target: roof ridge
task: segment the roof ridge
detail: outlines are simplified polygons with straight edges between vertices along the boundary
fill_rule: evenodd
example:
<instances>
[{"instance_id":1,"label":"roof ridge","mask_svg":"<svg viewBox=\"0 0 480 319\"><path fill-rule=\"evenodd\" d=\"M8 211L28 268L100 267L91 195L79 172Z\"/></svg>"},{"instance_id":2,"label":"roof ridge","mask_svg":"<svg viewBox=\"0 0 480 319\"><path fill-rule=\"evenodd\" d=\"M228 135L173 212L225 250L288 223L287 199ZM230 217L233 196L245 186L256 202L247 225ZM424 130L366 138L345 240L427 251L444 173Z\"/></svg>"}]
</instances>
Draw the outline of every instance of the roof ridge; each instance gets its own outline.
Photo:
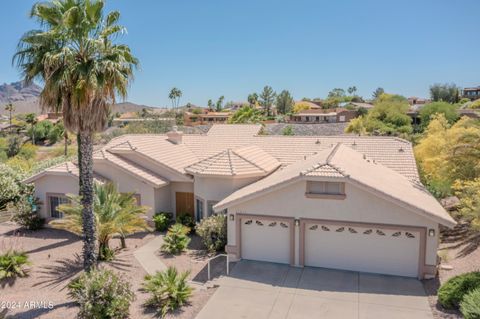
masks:
<instances>
[{"instance_id":1,"label":"roof ridge","mask_svg":"<svg viewBox=\"0 0 480 319\"><path fill-rule=\"evenodd\" d=\"M329 164L330 164L331 161L334 156L335 156L338 149L342 143L340 142L338 142L333 148L329 155L327 156L326 163Z\"/></svg>"},{"instance_id":2,"label":"roof ridge","mask_svg":"<svg viewBox=\"0 0 480 319\"><path fill-rule=\"evenodd\" d=\"M236 175L236 173L234 169L231 157L231 152L233 152L229 147L226 151L227 153L229 164L230 170L232 175Z\"/></svg>"},{"instance_id":3,"label":"roof ridge","mask_svg":"<svg viewBox=\"0 0 480 319\"><path fill-rule=\"evenodd\" d=\"M267 172L267 170L266 170L255 163L249 160L243 156L239 154L234 150L232 150L233 153L245 161L256 167L264 172ZM249 147L254 146L252 145L250 146L246 146Z\"/></svg>"}]
</instances>

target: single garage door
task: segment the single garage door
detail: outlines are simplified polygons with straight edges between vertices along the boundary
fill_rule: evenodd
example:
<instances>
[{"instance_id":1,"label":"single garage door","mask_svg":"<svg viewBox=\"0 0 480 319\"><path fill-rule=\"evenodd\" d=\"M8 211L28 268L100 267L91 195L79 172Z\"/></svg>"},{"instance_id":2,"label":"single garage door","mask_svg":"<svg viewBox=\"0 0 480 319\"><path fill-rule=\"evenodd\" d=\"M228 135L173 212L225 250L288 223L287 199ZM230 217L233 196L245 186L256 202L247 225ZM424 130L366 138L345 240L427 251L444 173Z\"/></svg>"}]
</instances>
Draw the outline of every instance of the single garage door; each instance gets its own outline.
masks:
<instances>
[{"instance_id":1,"label":"single garage door","mask_svg":"<svg viewBox=\"0 0 480 319\"><path fill-rule=\"evenodd\" d=\"M359 227L355 226L307 223L305 227L305 266L312 266L393 275L413 277L418 277L420 241L420 232L407 231L400 229L396 230L371 227Z\"/></svg>"},{"instance_id":2,"label":"single garage door","mask_svg":"<svg viewBox=\"0 0 480 319\"><path fill-rule=\"evenodd\" d=\"M288 222L272 220L258 219L253 218L249 219L241 219L241 259L264 261L279 263L290 263L290 225Z\"/></svg>"}]
</instances>

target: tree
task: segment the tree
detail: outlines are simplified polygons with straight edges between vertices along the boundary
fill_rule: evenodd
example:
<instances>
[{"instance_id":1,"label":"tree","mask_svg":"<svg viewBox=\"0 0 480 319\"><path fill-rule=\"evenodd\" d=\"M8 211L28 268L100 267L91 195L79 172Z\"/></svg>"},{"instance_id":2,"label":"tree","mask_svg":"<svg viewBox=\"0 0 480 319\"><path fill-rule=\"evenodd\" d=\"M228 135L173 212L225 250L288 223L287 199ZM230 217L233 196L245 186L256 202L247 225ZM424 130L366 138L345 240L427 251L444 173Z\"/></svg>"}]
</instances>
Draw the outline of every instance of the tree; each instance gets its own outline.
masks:
<instances>
[{"instance_id":1,"label":"tree","mask_svg":"<svg viewBox=\"0 0 480 319\"><path fill-rule=\"evenodd\" d=\"M249 94L247 99L249 104L250 104L251 107L255 107L256 106L258 102L258 98L259 98L257 93L251 93L253 94Z\"/></svg>"},{"instance_id":2,"label":"tree","mask_svg":"<svg viewBox=\"0 0 480 319\"><path fill-rule=\"evenodd\" d=\"M98 252L101 257L109 248L109 241L114 235L118 235L122 240L122 247L125 246L124 238L129 234L148 229L144 216L147 210L146 206L139 206L133 193L119 193L114 184L110 183L106 184L96 184L94 186L94 191L95 195L93 204L95 217L97 225L97 234L99 242L99 248ZM67 195L70 200L70 204L65 204L59 205L57 209L66 215L63 219L53 222L52 225L72 232L81 235L83 227L82 210L81 198L76 195Z\"/></svg>"},{"instance_id":3,"label":"tree","mask_svg":"<svg viewBox=\"0 0 480 319\"><path fill-rule=\"evenodd\" d=\"M293 108L293 113L298 113L304 110L306 110L310 109L310 104L305 102L299 102L301 103L296 103Z\"/></svg>"},{"instance_id":4,"label":"tree","mask_svg":"<svg viewBox=\"0 0 480 319\"><path fill-rule=\"evenodd\" d=\"M460 99L460 90L456 85L452 83L453 84L435 84L431 86L430 87L430 95L432 100L436 102L438 101L442 101L450 103L458 103Z\"/></svg>"},{"instance_id":5,"label":"tree","mask_svg":"<svg viewBox=\"0 0 480 319\"><path fill-rule=\"evenodd\" d=\"M210 98L207 103L208 107L209 110L213 110L214 108L214 104L212 100Z\"/></svg>"},{"instance_id":6,"label":"tree","mask_svg":"<svg viewBox=\"0 0 480 319\"><path fill-rule=\"evenodd\" d=\"M381 95L385 93L384 89L380 87L379 87L373 92L372 97L374 100L378 99Z\"/></svg>"},{"instance_id":7,"label":"tree","mask_svg":"<svg viewBox=\"0 0 480 319\"><path fill-rule=\"evenodd\" d=\"M82 209L82 226L84 267L87 272L95 265L97 258L95 221L93 211L94 190L93 185L93 141L94 133L105 129L108 119L108 110L118 97L125 98L129 84L133 77L133 71L138 62L127 45L118 44L114 41L127 30L118 24L120 14L117 10L104 15L104 0L58 0L49 2L40 2L33 5L30 16L39 22L41 29L32 30L24 34L20 40L14 60L22 72L27 83L37 79L44 83L40 98L40 102L43 108L62 109L64 125L70 132L77 133L79 173L79 192Z\"/></svg>"},{"instance_id":8,"label":"tree","mask_svg":"<svg viewBox=\"0 0 480 319\"><path fill-rule=\"evenodd\" d=\"M345 90L341 88L334 88L328 93L328 97L326 98L341 98L345 97Z\"/></svg>"},{"instance_id":9,"label":"tree","mask_svg":"<svg viewBox=\"0 0 480 319\"><path fill-rule=\"evenodd\" d=\"M435 114L443 114L450 125L454 123L458 120L459 116L458 110L458 106L445 102L435 102L424 105L420 110L419 114L421 122L422 128L428 127L430 121Z\"/></svg>"},{"instance_id":10,"label":"tree","mask_svg":"<svg viewBox=\"0 0 480 319\"><path fill-rule=\"evenodd\" d=\"M261 111L258 110L253 107L251 107L248 105L244 105L234 113L232 117L230 117L229 122L231 124L254 124L262 122L265 118Z\"/></svg>"},{"instance_id":11,"label":"tree","mask_svg":"<svg viewBox=\"0 0 480 319\"><path fill-rule=\"evenodd\" d=\"M271 108L274 102L276 94L270 86L265 86L262 92L259 96L259 102L261 106L262 106L267 117L271 115Z\"/></svg>"},{"instance_id":12,"label":"tree","mask_svg":"<svg viewBox=\"0 0 480 319\"><path fill-rule=\"evenodd\" d=\"M278 113L282 114L286 114L291 112L294 104L294 100L289 91L285 90L284 90L277 96L276 103Z\"/></svg>"},{"instance_id":13,"label":"tree","mask_svg":"<svg viewBox=\"0 0 480 319\"><path fill-rule=\"evenodd\" d=\"M172 88L169 94L169 99L171 100L173 109L177 110L179 106L180 99L182 95L183 94L181 90L175 87L173 88Z\"/></svg>"},{"instance_id":14,"label":"tree","mask_svg":"<svg viewBox=\"0 0 480 319\"><path fill-rule=\"evenodd\" d=\"M347 92L351 95L356 95L357 89L357 87L355 86L351 86L353 87L349 87L347 90Z\"/></svg>"},{"instance_id":15,"label":"tree","mask_svg":"<svg viewBox=\"0 0 480 319\"><path fill-rule=\"evenodd\" d=\"M5 107L5 111L9 112L9 123L11 127L12 124L12 114L15 110L15 106L11 103L8 103ZM11 131L11 128L10 129Z\"/></svg>"},{"instance_id":16,"label":"tree","mask_svg":"<svg viewBox=\"0 0 480 319\"><path fill-rule=\"evenodd\" d=\"M32 144L35 144L35 140L34 127L37 123L37 118L35 113L30 113L26 115L26 121L29 125L30 123L30 128L32 133L31 136L32 140Z\"/></svg>"},{"instance_id":17,"label":"tree","mask_svg":"<svg viewBox=\"0 0 480 319\"><path fill-rule=\"evenodd\" d=\"M224 96L220 96L216 103L216 111L219 112L222 110L223 106Z\"/></svg>"}]
</instances>

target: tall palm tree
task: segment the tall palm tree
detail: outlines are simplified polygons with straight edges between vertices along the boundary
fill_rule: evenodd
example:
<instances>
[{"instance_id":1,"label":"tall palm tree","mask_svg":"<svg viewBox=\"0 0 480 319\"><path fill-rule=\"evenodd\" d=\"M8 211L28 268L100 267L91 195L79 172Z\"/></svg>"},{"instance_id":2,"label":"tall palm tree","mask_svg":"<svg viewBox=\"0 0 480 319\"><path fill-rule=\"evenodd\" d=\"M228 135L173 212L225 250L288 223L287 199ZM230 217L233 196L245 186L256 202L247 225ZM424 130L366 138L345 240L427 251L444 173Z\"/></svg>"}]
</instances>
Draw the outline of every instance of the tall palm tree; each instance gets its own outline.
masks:
<instances>
[{"instance_id":1,"label":"tall palm tree","mask_svg":"<svg viewBox=\"0 0 480 319\"><path fill-rule=\"evenodd\" d=\"M30 124L32 143L33 144L35 145L35 126L37 123L37 118L35 113L31 113L27 114L25 119L28 124Z\"/></svg>"},{"instance_id":2,"label":"tall palm tree","mask_svg":"<svg viewBox=\"0 0 480 319\"><path fill-rule=\"evenodd\" d=\"M95 221L93 213L93 136L95 132L101 131L106 127L108 110L118 96L125 98L129 84L133 77L133 70L139 61L132 55L129 46L114 43L115 38L124 33L125 29L118 24L120 14L117 10L104 15L104 0L57 0L37 3L32 7L31 16L39 22L41 29L28 31L20 39L17 52L14 57L14 61L23 73L27 83L37 78L45 84L40 96L40 101L43 108L54 108L61 107L65 128L76 134L79 146L78 158L80 175L79 182L79 195L81 195L83 237L84 241L83 252L85 270L89 271L97 261Z\"/></svg>"},{"instance_id":3,"label":"tall palm tree","mask_svg":"<svg viewBox=\"0 0 480 319\"><path fill-rule=\"evenodd\" d=\"M118 235L122 240L122 248L125 248L125 236L132 233L148 229L144 216L147 210L146 206L139 206L133 193L119 193L113 183L101 184L95 183L94 188L95 194L93 204L94 212L97 228L96 227L99 244L98 252L100 256L109 248L109 241L113 236ZM59 205L57 209L65 214L65 218L51 222L53 226L73 232L81 235L83 228L82 205L80 196L74 195L67 195L70 200L70 204L65 204Z\"/></svg>"},{"instance_id":4,"label":"tall palm tree","mask_svg":"<svg viewBox=\"0 0 480 319\"><path fill-rule=\"evenodd\" d=\"M5 106L5 111L9 112L9 117L10 133L12 129L11 125L12 127L12 114L15 110L16 109L14 105L11 102L9 103Z\"/></svg>"}]
</instances>

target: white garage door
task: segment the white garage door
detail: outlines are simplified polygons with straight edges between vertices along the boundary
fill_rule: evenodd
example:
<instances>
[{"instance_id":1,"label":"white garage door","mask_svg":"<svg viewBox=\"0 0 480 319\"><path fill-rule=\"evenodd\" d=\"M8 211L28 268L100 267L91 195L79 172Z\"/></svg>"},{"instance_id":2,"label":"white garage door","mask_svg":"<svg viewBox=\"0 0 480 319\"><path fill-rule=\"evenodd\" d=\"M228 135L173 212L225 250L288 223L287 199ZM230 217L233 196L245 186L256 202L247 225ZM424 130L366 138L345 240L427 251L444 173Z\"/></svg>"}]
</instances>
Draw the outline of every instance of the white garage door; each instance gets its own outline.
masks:
<instances>
[{"instance_id":1,"label":"white garage door","mask_svg":"<svg viewBox=\"0 0 480 319\"><path fill-rule=\"evenodd\" d=\"M241 219L241 255L242 259L265 261L279 263L290 263L290 226L288 222L270 220L254 219Z\"/></svg>"},{"instance_id":2,"label":"white garage door","mask_svg":"<svg viewBox=\"0 0 480 319\"><path fill-rule=\"evenodd\" d=\"M375 273L413 277L418 277L420 237L418 232L363 227L335 225L306 224L305 233L305 266L311 266Z\"/></svg>"}]
</instances>

